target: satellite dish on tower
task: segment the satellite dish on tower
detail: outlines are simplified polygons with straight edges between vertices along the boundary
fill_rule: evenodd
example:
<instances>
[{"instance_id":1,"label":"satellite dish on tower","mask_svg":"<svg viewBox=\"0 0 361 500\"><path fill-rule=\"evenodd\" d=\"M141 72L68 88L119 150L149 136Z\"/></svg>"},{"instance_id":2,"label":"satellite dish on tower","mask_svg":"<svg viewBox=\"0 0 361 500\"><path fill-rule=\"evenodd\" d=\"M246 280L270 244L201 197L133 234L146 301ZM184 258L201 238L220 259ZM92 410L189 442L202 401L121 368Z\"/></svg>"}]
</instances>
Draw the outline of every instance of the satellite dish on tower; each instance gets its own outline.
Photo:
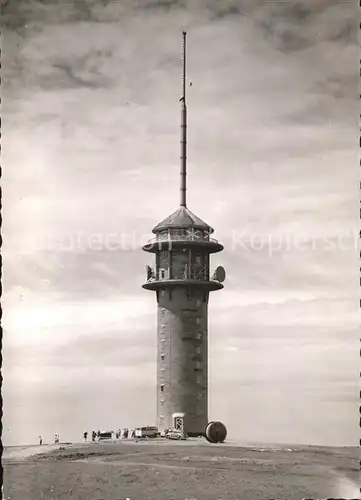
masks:
<instances>
[{"instance_id":1,"label":"satellite dish on tower","mask_svg":"<svg viewBox=\"0 0 361 500\"><path fill-rule=\"evenodd\" d=\"M224 281L226 277L226 273L224 268L222 267L224 266L218 266L215 271L214 276L215 279L221 283L224 282Z\"/></svg>"},{"instance_id":2,"label":"satellite dish on tower","mask_svg":"<svg viewBox=\"0 0 361 500\"><path fill-rule=\"evenodd\" d=\"M146 265L146 272L147 276L147 280L148 282L151 277L152 275L152 268L148 265Z\"/></svg>"}]
</instances>

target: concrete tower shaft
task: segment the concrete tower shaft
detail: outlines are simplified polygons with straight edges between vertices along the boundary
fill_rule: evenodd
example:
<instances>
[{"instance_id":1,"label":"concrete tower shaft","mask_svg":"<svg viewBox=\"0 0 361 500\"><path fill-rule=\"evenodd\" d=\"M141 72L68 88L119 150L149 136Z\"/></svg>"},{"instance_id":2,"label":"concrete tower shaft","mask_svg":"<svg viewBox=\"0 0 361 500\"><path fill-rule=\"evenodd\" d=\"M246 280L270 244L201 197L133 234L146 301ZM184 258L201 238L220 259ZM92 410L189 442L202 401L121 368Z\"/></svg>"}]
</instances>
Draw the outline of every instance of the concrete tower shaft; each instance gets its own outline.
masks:
<instances>
[{"instance_id":1,"label":"concrete tower shaft","mask_svg":"<svg viewBox=\"0 0 361 500\"><path fill-rule=\"evenodd\" d=\"M193 287L189 289L179 288L161 291L158 303L158 352L157 375L158 396L157 400L157 423L160 428L167 428L174 427L174 414L184 414L184 428L188 434L201 434L208 422L207 380L208 378L207 311L208 293Z\"/></svg>"}]
</instances>

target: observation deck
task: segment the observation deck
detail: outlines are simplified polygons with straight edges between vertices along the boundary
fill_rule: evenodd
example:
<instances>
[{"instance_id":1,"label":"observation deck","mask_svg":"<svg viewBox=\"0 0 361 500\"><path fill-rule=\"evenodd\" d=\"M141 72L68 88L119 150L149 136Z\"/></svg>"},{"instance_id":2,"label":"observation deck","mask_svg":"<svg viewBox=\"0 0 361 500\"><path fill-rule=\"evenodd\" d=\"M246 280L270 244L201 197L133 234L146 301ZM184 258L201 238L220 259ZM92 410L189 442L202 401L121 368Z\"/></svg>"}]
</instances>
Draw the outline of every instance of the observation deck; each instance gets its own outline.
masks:
<instances>
[{"instance_id":1,"label":"observation deck","mask_svg":"<svg viewBox=\"0 0 361 500\"><path fill-rule=\"evenodd\" d=\"M210 280L206 269L196 271L193 269L186 269L183 275L171 276L170 278L167 272L157 273L154 269L150 268L151 272L149 277L146 283L141 286L145 289L156 291L171 286L195 286L203 288L208 291L213 291L223 289L223 284L215 278L214 274Z\"/></svg>"}]
</instances>

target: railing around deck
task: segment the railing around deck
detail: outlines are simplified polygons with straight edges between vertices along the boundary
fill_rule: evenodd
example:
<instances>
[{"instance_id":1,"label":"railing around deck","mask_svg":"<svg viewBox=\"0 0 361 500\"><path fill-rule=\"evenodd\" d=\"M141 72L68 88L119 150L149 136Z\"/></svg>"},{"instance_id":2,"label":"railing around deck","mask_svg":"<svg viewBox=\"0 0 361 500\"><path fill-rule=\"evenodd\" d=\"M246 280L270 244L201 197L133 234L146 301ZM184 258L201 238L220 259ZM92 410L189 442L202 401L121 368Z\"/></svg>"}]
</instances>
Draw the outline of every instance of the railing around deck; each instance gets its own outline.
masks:
<instances>
[{"instance_id":1,"label":"railing around deck","mask_svg":"<svg viewBox=\"0 0 361 500\"><path fill-rule=\"evenodd\" d=\"M174 273L170 278L168 270L161 270L157 272L151 268L151 272L147 282L157 281L178 280L176 281L183 280L218 281L214 272L210 280L209 275L209 271L205 267L197 265L195 266L190 266L186 265L183 271L178 273Z\"/></svg>"},{"instance_id":2,"label":"railing around deck","mask_svg":"<svg viewBox=\"0 0 361 500\"><path fill-rule=\"evenodd\" d=\"M178 234L160 234L148 240L148 245L153 245L159 242L183 241L189 241L208 242L217 243L218 245L218 241L214 238L210 238L209 236L205 237L202 235L191 233L189 234L180 235Z\"/></svg>"}]
</instances>

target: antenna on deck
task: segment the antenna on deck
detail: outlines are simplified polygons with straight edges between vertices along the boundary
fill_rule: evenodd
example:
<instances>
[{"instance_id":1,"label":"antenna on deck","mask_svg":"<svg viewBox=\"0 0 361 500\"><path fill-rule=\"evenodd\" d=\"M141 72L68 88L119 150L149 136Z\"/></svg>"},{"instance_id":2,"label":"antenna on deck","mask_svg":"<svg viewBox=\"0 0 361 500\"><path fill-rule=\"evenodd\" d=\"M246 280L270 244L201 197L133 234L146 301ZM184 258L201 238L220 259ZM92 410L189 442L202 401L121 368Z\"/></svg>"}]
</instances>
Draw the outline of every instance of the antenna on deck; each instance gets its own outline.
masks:
<instances>
[{"instance_id":1,"label":"antenna on deck","mask_svg":"<svg viewBox=\"0 0 361 500\"><path fill-rule=\"evenodd\" d=\"M187 149L187 118L186 95L186 33L187 32L183 31L182 57L183 67L182 92L182 96L180 100L182 104L181 113L181 169L180 174L181 178L180 193L181 191L180 205L186 207L186 171Z\"/></svg>"}]
</instances>

